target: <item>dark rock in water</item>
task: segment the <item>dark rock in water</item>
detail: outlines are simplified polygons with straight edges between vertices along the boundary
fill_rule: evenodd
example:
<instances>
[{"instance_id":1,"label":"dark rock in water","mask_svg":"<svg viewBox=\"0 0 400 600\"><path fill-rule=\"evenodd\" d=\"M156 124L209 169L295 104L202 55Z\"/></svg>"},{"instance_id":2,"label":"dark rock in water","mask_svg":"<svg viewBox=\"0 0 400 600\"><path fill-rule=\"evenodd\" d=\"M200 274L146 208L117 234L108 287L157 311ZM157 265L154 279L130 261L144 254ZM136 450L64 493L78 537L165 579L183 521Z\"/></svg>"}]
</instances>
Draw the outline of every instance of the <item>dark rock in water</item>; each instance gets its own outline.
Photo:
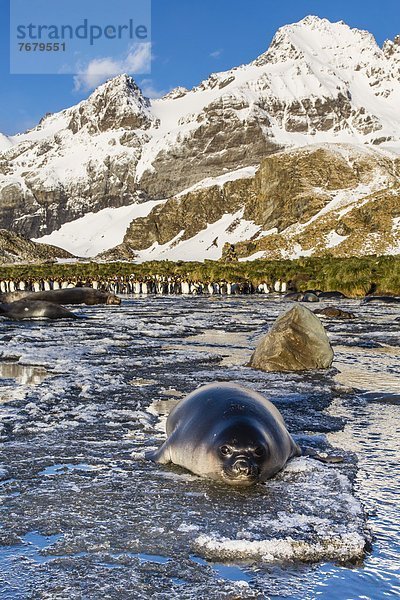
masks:
<instances>
[{"instance_id":1,"label":"dark rock in water","mask_svg":"<svg viewBox=\"0 0 400 600\"><path fill-rule=\"evenodd\" d=\"M319 298L318 297L315 293L311 292L306 292L305 294L304 292L303 299L300 301L307 302L319 302Z\"/></svg>"},{"instance_id":2,"label":"dark rock in water","mask_svg":"<svg viewBox=\"0 0 400 600\"><path fill-rule=\"evenodd\" d=\"M332 318L345 319L353 319L357 316L354 313L341 310L341 309L334 307L325 307L327 308L319 309L315 310L314 313L322 315L326 317Z\"/></svg>"},{"instance_id":3,"label":"dark rock in water","mask_svg":"<svg viewBox=\"0 0 400 600\"><path fill-rule=\"evenodd\" d=\"M260 342L250 360L249 366L256 369L267 371L297 371L329 368L332 363L334 354L325 330L320 320L308 309L299 304L280 316L279 316L268 333Z\"/></svg>"},{"instance_id":4,"label":"dark rock in water","mask_svg":"<svg viewBox=\"0 0 400 600\"><path fill-rule=\"evenodd\" d=\"M0 304L0 315L13 320L47 319L56 319L77 318L76 315L64 307L50 302L42 301L35 301L23 299L18 301L7 304L6 303Z\"/></svg>"},{"instance_id":5,"label":"dark rock in water","mask_svg":"<svg viewBox=\"0 0 400 600\"><path fill-rule=\"evenodd\" d=\"M294 301L302 301L304 294L303 292L289 292L291 293L287 293L284 297L284 299Z\"/></svg>"},{"instance_id":6,"label":"dark rock in water","mask_svg":"<svg viewBox=\"0 0 400 600\"><path fill-rule=\"evenodd\" d=\"M348 298L346 295L341 292L337 291L328 291L326 292L322 292L318 293L319 298L323 298L327 299L332 298Z\"/></svg>"},{"instance_id":7,"label":"dark rock in water","mask_svg":"<svg viewBox=\"0 0 400 600\"><path fill-rule=\"evenodd\" d=\"M373 302L392 303L400 303L400 297L392 296L366 296L363 301L365 303Z\"/></svg>"},{"instance_id":8,"label":"dark rock in water","mask_svg":"<svg viewBox=\"0 0 400 600\"><path fill-rule=\"evenodd\" d=\"M330 464L334 464L343 463L344 459L343 455L333 453L323 452L317 452L314 448L306 448L302 448L302 456L308 456L323 463Z\"/></svg>"}]
</instances>

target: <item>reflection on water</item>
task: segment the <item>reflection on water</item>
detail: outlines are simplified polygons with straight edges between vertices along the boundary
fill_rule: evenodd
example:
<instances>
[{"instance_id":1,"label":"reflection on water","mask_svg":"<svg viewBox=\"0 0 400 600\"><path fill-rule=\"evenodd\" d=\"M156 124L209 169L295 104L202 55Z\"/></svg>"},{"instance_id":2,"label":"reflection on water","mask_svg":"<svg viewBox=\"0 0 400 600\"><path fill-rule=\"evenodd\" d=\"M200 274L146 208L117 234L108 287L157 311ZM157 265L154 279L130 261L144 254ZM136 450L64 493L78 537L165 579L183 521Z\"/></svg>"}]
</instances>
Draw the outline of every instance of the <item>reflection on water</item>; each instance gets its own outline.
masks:
<instances>
[{"instance_id":1,"label":"reflection on water","mask_svg":"<svg viewBox=\"0 0 400 600\"><path fill-rule=\"evenodd\" d=\"M347 424L343 431L328 435L332 444L357 453L359 469L356 480L356 492L363 502L373 538L372 552L367 556L363 565L351 570L324 564L319 573L324 576L317 584L315 593L318 598L374 599L400 597L400 542L398 534L399 512L400 452L400 375L389 375L383 371L379 374L371 372L371 360L373 368L380 364L383 369L389 365L382 356L389 355L393 358L400 355L399 348L391 348L389 352L376 349L368 352L369 358L363 357L359 366L355 369L342 364L336 364L341 373L336 377L340 382L355 386L361 390L358 396L350 402L342 399L331 405L329 413L345 417Z\"/></svg>"},{"instance_id":2,"label":"reflection on water","mask_svg":"<svg viewBox=\"0 0 400 600\"><path fill-rule=\"evenodd\" d=\"M45 536L36 531L32 531L27 533L23 538L24 543L30 544L35 547L41 550L46 549L56 543L62 536L60 535L49 535Z\"/></svg>"},{"instance_id":3,"label":"reflection on water","mask_svg":"<svg viewBox=\"0 0 400 600\"><path fill-rule=\"evenodd\" d=\"M149 406L147 410L153 414L160 416L168 416L174 407L178 404L179 400L170 399L166 400L155 401Z\"/></svg>"},{"instance_id":4,"label":"reflection on water","mask_svg":"<svg viewBox=\"0 0 400 600\"><path fill-rule=\"evenodd\" d=\"M339 383L365 391L386 392L392 394L400 391L400 348L387 346L379 348L373 348L347 347L337 346L335 349L335 355L336 359L334 365L339 371L335 378Z\"/></svg>"},{"instance_id":5,"label":"reflection on water","mask_svg":"<svg viewBox=\"0 0 400 600\"><path fill-rule=\"evenodd\" d=\"M39 475L49 475L47 476L53 475L64 474L69 471L76 471L89 472L94 471L100 468L95 466L83 463L75 464L66 464L55 464L45 468L40 473L39 471Z\"/></svg>"},{"instance_id":6,"label":"reflection on water","mask_svg":"<svg viewBox=\"0 0 400 600\"><path fill-rule=\"evenodd\" d=\"M36 366L23 365L13 362L0 362L0 378L9 379L15 379L18 384L25 385L40 385L48 375L47 371L44 367Z\"/></svg>"},{"instance_id":7,"label":"reflection on water","mask_svg":"<svg viewBox=\"0 0 400 600\"><path fill-rule=\"evenodd\" d=\"M384 392L385 391L390 394L399 389L400 384L399 377L386 372L384 373L379 373L366 371L365 368L354 366L346 366L342 365L340 371L335 377L336 381L344 385L353 387L360 390L368 390L380 392Z\"/></svg>"},{"instance_id":8,"label":"reflection on water","mask_svg":"<svg viewBox=\"0 0 400 600\"><path fill-rule=\"evenodd\" d=\"M207 329L198 334L190 336L185 340L185 345L178 345L168 346L173 350L181 350L186 348L190 348L198 352L213 353L217 355L221 358L221 366L227 366L243 365L248 361L250 350L248 342L248 333L235 331L231 332Z\"/></svg>"},{"instance_id":9,"label":"reflection on water","mask_svg":"<svg viewBox=\"0 0 400 600\"><path fill-rule=\"evenodd\" d=\"M210 563L203 559L195 555L190 555L190 559L194 562L200 565L207 566L211 566L213 570L217 573L220 578L231 581L244 582L246 583L251 581L252 577L247 574L244 570L237 566L226 563Z\"/></svg>"}]
</instances>

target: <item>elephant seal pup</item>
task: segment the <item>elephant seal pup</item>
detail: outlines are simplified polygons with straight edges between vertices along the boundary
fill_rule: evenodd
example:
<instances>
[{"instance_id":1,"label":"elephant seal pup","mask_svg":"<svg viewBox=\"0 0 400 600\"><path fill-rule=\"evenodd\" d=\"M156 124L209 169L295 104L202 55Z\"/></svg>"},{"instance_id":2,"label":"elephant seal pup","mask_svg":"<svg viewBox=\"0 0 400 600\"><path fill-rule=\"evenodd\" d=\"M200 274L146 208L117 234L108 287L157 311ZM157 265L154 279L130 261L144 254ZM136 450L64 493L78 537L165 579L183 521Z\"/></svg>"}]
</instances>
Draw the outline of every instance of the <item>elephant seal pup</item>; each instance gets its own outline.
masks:
<instances>
[{"instance_id":1,"label":"elephant seal pup","mask_svg":"<svg viewBox=\"0 0 400 600\"><path fill-rule=\"evenodd\" d=\"M299 302L319 302L319 298L314 292L308 291L306 292L293 292L289 293L284 296L284 299Z\"/></svg>"},{"instance_id":2,"label":"elephant seal pup","mask_svg":"<svg viewBox=\"0 0 400 600\"><path fill-rule=\"evenodd\" d=\"M33 292L20 291L2 295L0 299L4 302L10 302L17 301L21 299L27 299L36 301L40 300L58 304L77 304L96 305L100 304L119 305L122 301L115 294L86 287L79 287L75 288L70 288Z\"/></svg>"},{"instance_id":3,"label":"elephant seal pup","mask_svg":"<svg viewBox=\"0 0 400 600\"><path fill-rule=\"evenodd\" d=\"M311 292L305 292L301 301L304 302L318 302L320 301L318 296L315 293Z\"/></svg>"},{"instance_id":4,"label":"elephant seal pup","mask_svg":"<svg viewBox=\"0 0 400 600\"><path fill-rule=\"evenodd\" d=\"M209 384L196 390L180 401L171 412L167 420L166 429L168 438L158 450L146 453L146 458L161 464L173 463L199 475L232 485L247 486L264 481L272 477L282 469L290 458L301 455L301 451L287 430L282 416L274 405L257 392L232 383L218 383Z\"/></svg>"},{"instance_id":5,"label":"elephant seal pup","mask_svg":"<svg viewBox=\"0 0 400 600\"><path fill-rule=\"evenodd\" d=\"M6 304L4 303L0 304L0 315L13 320L47 319L56 319L77 318L77 316L64 307L57 304L44 301L36 300L23 299L18 301Z\"/></svg>"},{"instance_id":6,"label":"elephant seal pup","mask_svg":"<svg viewBox=\"0 0 400 600\"><path fill-rule=\"evenodd\" d=\"M298 302L298 301L302 301L304 297L304 293L302 292L290 292L286 294L285 293L284 299Z\"/></svg>"}]
</instances>

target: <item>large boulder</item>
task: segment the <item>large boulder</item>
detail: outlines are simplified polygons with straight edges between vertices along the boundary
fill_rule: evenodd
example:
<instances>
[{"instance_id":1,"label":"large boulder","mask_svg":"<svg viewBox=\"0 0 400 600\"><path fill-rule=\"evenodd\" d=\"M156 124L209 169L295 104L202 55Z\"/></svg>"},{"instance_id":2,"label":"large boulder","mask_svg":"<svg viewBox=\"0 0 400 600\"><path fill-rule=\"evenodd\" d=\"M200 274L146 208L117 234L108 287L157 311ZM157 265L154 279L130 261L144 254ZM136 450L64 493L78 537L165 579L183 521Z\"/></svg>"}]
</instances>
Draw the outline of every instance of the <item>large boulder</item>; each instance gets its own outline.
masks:
<instances>
[{"instance_id":1,"label":"large boulder","mask_svg":"<svg viewBox=\"0 0 400 600\"><path fill-rule=\"evenodd\" d=\"M250 360L249 367L265 371L296 371L320 369L326 369L331 366L334 354L323 325L313 312L301 305L297 305L292 308L277 318L267 335L261 340Z\"/></svg>"}]
</instances>

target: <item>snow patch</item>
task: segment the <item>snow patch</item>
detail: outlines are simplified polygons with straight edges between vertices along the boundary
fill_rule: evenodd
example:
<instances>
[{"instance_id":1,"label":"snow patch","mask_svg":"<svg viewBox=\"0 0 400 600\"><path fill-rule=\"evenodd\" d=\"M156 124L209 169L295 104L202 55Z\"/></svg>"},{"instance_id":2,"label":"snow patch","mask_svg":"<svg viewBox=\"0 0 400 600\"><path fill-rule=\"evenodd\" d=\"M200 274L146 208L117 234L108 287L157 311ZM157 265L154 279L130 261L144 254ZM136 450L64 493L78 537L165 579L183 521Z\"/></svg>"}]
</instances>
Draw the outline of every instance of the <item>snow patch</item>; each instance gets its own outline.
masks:
<instances>
[{"instance_id":1,"label":"snow patch","mask_svg":"<svg viewBox=\"0 0 400 600\"><path fill-rule=\"evenodd\" d=\"M392 232L392 234L396 241L392 246L388 249L387 254L393 255L397 255L400 254L400 217L398 217L393 219Z\"/></svg>"},{"instance_id":2,"label":"snow patch","mask_svg":"<svg viewBox=\"0 0 400 600\"><path fill-rule=\"evenodd\" d=\"M337 246L347 239L348 236L344 236L340 235L333 230L326 236L326 245L325 243L326 248L332 248Z\"/></svg>"},{"instance_id":3,"label":"snow patch","mask_svg":"<svg viewBox=\"0 0 400 600\"><path fill-rule=\"evenodd\" d=\"M252 261L264 258L265 254L265 251L259 251L247 257L243 258L239 258L239 262L243 262Z\"/></svg>"},{"instance_id":4,"label":"snow patch","mask_svg":"<svg viewBox=\"0 0 400 600\"><path fill-rule=\"evenodd\" d=\"M37 242L55 245L65 249L77 256L86 257L92 257L121 243L129 225L134 219L147 216L155 206L162 204L166 200L159 200L115 208L107 208L95 213L91 212L79 219L65 224L58 230L48 235L32 240Z\"/></svg>"},{"instance_id":5,"label":"snow patch","mask_svg":"<svg viewBox=\"0 0 400 600\"><path fill-rule=\"evenodd\" d=\"M12 146L12 142L8 137L1 133L0 134L0 152L4 150L6 150Z\"/></svg>"},{"instance_id":6,"label":"snow patch","mask_svg":"<svg viewBox=\"0 0 400 600\"><path fill-rule=\"evenodd\" d=\"M239 179L245 179L254 177L258 169L258 166L251 166L247 167L244 167L224 174L220 176L205 179L182 191L174 197L180 197L192 192L194 192L216 186L222 187L225 183L235 181Z\"/></svg>"}]
</instances>

